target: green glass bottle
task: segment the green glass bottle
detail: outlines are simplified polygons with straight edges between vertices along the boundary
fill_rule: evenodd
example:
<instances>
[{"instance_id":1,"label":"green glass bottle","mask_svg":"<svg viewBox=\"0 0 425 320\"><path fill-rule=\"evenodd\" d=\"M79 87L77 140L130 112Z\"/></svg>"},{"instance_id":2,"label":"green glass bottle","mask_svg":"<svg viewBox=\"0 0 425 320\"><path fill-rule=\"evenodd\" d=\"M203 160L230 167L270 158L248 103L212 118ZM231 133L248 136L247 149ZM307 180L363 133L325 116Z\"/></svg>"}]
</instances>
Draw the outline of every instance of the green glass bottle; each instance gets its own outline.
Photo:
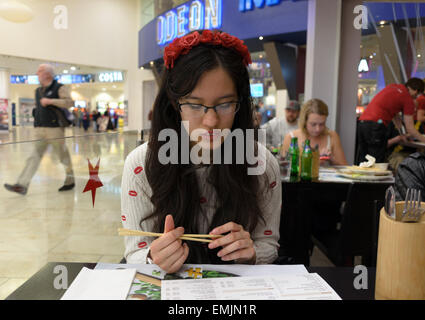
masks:
<instances>
[{"instance_id":1,"label":"green glass bottle","mask_svg":"<svg viewBox=\"0 0 425 320\"><path fill-rule=\"evenodd\" d=\"M310 146L310 140L306 139L301 158L301 180L306 181L311 181L312 179L312 173L313 155L312 150Z\"/></svg>"},{"instance_id":2,"label":"green glass bottle","mask_svg":"<svg viewBox=\"0 0 425 320\"><path fill-rule=\"evenodd\" d=\"M290 147L288 151L288 153L290 164L290 176L291 180L296 179L299 177L299 154L298 141L297 137L292 137Z\"/></svg>"}]
</instances>

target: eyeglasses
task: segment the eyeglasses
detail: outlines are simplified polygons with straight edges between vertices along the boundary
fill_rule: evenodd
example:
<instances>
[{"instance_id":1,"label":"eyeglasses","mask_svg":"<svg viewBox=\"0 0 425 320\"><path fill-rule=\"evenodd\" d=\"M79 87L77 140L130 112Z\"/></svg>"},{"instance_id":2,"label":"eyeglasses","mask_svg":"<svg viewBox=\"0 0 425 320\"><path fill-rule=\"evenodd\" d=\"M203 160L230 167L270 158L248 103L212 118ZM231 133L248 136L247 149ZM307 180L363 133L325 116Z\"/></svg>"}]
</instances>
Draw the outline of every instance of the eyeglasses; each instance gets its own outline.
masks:
<instances>
[{"instance_id":1,"label":"eyeglasses","mask_svg":"<svg viewBox=\"0 0 425 320\"><path fill-rule=\"evenodd\" d=\"M206 114L209 109L213 109L218 116L226 116L234 114L239 110L240 106L240 102L236 101L230 101L232 102L227 102L212 106L209 107L201 104L185 103L176 103L181 113L189 117L195 118L199 118Z\"/></svg>"}]
</instances>

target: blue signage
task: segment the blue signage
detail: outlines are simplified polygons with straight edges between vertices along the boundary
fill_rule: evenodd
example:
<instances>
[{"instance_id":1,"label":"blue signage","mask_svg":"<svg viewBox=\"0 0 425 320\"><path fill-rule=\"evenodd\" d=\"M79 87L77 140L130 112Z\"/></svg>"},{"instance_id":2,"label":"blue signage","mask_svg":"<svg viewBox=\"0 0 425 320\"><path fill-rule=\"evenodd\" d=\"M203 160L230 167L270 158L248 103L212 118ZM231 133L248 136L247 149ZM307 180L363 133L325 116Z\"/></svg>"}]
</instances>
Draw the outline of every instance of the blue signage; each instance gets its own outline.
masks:
<instances>
[{"instance_id":1,"label":"blue signage","mask_svg":"<svg viewBox=\"0 0 425 320\"><path fill-rule=\"evenodd\" d=\"M255 84L250 84L251 94L252 97L263 97L264 95L264 88L262 83L259 83Z\"/></svg>"},{"instance_id":2,"label":"blue signage","mask_svg":"<svg viewBox=\"0 0 425 320\"><path fill-rule=\"evenodd\" d=\"M87 83L94 82L95 75L89 74L82 74L80 75L76 74L71 75L55 75L54 79L63 84L70 84ZM10 75L10 84L28 84L39 85L38 75Z\"/></svg>"},{"instance_id":3,"label":"blue signage","mask_svg":"<svg viewBox=\"0 0 425 320\"><path fill-rule=\"evenodd\" d=\"M281 3L281 0L239 0L239 11L241 12L250 11L254 9L254 7L258 8L262 8L266 5L267 6L273 6L277 5ZM295 2L300 0L291 0Z\"/></svg>"},{"instance_id":4,"label":"blue signage","mask_svg":"<svg viewBox=\"0 0 425 320\"><path fill-rule=\"evenodd\" d=\"M162 14L144 26L139 32L139 67L150 68L150 62L161 58L166 45L177 37L185 35L198 28L209 29L218 29L244 40L256 39L260 36L266 36L279 35L279 42L288 42L300 45L306 43L306 37L308 4L307 0L281 0L277 6L270 1L264 0L264 7L256 10L256 4L251 0L253 10L240 12L240 0L189 0ZM250 48L251 44L246 42L251 51L254 47ZM256 0L257 4L261 5L261 1Z\"/></svg>"},{"instance_id":5,"label":"blue signage","mask_svg":"<svg viewBox=\"0 0 425 320\"><path fill-rule=\"evenodd\" d=\"M219 29L222 25L222 0L196 0L184 4L157 17L156 22L156 41L158 45L163 45L172 41L176 38L183 36L194 30L205 29Z\"/></svg>"}]
</instances>

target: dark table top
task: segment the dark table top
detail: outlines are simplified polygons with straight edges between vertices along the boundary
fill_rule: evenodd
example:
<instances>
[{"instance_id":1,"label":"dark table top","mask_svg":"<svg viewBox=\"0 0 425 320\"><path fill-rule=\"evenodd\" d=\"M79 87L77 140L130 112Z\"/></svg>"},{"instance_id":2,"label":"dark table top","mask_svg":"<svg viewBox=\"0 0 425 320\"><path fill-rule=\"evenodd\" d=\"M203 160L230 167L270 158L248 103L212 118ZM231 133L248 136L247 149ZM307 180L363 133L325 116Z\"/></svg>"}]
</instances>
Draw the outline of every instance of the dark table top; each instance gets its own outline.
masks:
<instances>
[{"instance_id":1,"label":"dark table top","mask_svg":"<svg viewBox=\"0 0 425 320\"><path fill-rule=\"evenodd\" d=\"M55 278L63 274L56 271L57 273L54 272L56 266L65 266L68 274L68 288L83 267L93 269L97 263L80 263L58 262L49 262L22 285L6 298L6 300L60 300L66 290L64 289L55 289L54 284ZM356 277L360 276L364 277L364 274L354 273L354 269L350 267L306 267L310 273L318 273L338 294L344 300L374 300L375 278L375 268L367 268L367 289L356 289L354 284ZM362 283L362 287L366 287L365 283Z\"/></svg>"}]
</instances>

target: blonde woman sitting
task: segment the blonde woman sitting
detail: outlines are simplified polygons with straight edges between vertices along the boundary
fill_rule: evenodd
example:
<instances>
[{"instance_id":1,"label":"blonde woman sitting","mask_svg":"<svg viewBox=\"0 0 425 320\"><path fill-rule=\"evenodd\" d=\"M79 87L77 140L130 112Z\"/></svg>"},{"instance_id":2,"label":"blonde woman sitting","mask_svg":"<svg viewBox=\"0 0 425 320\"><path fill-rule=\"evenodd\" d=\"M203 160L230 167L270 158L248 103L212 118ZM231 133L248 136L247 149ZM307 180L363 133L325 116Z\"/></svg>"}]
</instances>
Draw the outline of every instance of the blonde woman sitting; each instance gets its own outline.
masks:
<instances>
[{"instance_id":1,"label":"blonde woman sitting","mask_svg":"<svg viewBox=\"0 0 425 320\"><path fill-rule=\"evenodd\" d=\"M310 139L310 144L312 148L318 147L320 155L320 165L347 165L347 163L343 149L338 135L335 131L329 130L326 126L326 122L328 115L328 107L321 99L311 99L304 103L301 109L299 120L299 129L293 131L287 134L284 139L281 151L281 155L285 157L290 146L292 136L293 137L297 137L300 152L302 152L303 145L306 139Z\"/></svg>"}]
</instances>

